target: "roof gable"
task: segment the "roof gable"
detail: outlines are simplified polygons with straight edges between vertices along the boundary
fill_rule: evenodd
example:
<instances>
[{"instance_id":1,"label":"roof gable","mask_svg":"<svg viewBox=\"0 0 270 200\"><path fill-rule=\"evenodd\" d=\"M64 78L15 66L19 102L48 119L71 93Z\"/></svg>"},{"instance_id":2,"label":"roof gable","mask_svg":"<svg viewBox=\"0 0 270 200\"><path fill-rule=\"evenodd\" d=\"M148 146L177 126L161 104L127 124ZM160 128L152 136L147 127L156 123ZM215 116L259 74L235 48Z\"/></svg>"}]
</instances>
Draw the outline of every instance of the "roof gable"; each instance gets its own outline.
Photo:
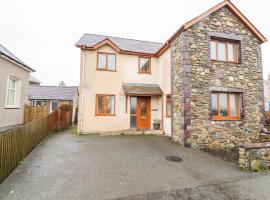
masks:
<instances>
[{"instance_id":1,"label":"roof gable","mask_svg":"<svg viewBox=\"0 0 270 200\"><path fill-rule=\"evenodd\" d=\"M21 67L22 67L27 70L30 71L34 72L34 70L27 65L13 54L3 46L0 43L0 55L14 62Z\"/></svg>"},{"instance_id":2,"label":"roof gable","mask_svg":"<svg viewBox=\"0 0 270 200\"><path fill-rule=\"evenodd\" d=\"M240 11L240 10L236 8L237 7L228 0L226 0L208 10L197 17L184 24L170 37L168 41L170 42L178 36L182 31L186 30L197 23L218 10L224 7L226 7L243 23L258 39L261 43L263 43L267 41L267 40L258 30Z\"/></svg>"}]
</instances>

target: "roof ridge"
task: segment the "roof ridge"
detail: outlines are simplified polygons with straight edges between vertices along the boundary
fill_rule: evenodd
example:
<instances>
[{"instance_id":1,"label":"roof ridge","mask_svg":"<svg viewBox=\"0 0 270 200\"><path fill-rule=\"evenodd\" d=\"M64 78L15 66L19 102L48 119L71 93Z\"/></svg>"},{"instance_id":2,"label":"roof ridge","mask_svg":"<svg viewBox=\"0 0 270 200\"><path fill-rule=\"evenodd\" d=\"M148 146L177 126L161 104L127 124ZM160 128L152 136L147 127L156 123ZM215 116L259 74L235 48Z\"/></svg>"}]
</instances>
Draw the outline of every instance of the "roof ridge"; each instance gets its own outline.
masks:
<instances>
[{"instance_id":1,"label":"roof ridge","mask_svg":"<svg viewBox=\"0 0 270 200\"><path fill-rule=\"evenodd\" d=\"M114 36L110 36L98 34L86 33L83 34L91 35L100 36L110 38L108 37L112 38L123 39L137 41L146 42L159 44L163 44L165 43L159 42L157 42L145 40L134 39L121 37Z\"/></svg>"}]
</instances>

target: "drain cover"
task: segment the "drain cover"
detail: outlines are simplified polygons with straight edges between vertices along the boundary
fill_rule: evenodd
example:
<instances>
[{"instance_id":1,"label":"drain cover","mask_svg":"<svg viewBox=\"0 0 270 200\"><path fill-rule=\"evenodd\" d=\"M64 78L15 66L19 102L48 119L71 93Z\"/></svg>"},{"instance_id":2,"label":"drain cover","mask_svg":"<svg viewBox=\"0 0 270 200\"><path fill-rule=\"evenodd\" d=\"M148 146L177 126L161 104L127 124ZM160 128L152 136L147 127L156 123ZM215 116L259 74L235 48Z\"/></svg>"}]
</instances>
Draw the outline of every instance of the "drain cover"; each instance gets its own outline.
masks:
<instances>
[{"instance_id":1,"label":"drain cover","mask_svg":"<svg viewBox=\"0 0 270 200\"><path fill-rule=\"evenodd\" d=\"M181 157L177 156L165 156L165 159L169 161L176 162L182 162L183 160Z\"/></svg>"}]
</instances>

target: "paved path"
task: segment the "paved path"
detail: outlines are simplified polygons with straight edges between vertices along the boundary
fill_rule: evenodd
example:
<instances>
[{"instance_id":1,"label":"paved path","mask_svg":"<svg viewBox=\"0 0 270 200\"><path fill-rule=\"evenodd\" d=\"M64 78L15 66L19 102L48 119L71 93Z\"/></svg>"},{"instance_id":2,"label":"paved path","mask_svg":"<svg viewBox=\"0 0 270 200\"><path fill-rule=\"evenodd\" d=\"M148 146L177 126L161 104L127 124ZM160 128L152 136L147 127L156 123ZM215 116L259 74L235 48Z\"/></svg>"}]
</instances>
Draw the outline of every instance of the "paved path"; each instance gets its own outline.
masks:
<instances>
[{"instance_id":1,"label":"paved path","mask_svg":"<svg viewBox=\"0 0 270 200\"><path fill-rule=\"evenodd\" d=\"M5 181L0 187L0 200L10 200L45 200L56 199L97 200L101 199L142 200L207 199L270 199L270 173L261 173L253 174L240 171L235 163L229 163L203 152L197 150L184 148L165 137L149 136L77 136L71 130L47 137ZM173 162L166 160L167 156L177 156L182 158L183 162Z\"/></svg>"}]
</instances>

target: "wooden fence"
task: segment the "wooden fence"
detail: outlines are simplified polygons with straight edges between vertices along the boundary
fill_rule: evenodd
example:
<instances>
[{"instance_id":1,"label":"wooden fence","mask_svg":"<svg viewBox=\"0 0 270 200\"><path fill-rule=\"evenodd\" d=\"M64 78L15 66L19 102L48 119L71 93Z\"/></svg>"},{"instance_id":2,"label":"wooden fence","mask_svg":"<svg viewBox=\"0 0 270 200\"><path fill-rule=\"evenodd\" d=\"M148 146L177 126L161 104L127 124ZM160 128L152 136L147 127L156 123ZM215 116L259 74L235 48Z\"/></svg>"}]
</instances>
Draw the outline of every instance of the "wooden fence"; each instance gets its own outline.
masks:
<instances>
[{"instance_id":1,"label":"wooden fence","mask_svg":"<svg viewBox=\"0 0 270 200\"><path fill-rule=\"evenodd\" d=\"M40 119L48 115L48 110L46 106L31 106L25 105L24 110L24 124Z\"/></svg>"},{"instance_id":2,"label":"wooden fence","mask_svg":"<svg viewBox=\"0 0 270 200\"><path fill-rule=\"evenodd\" d=\"M21 127L5 132L0 134L0 182L1 184L4 180L36 146L41 140L49 134L55 131L60 130L64 130L69 128L71 124L71 119L70 110L66 110L61 107L54 112L45 117L32 122L26 124ZM72 107L68 108L72 110Z\"/></svg>"}]
</instances>

